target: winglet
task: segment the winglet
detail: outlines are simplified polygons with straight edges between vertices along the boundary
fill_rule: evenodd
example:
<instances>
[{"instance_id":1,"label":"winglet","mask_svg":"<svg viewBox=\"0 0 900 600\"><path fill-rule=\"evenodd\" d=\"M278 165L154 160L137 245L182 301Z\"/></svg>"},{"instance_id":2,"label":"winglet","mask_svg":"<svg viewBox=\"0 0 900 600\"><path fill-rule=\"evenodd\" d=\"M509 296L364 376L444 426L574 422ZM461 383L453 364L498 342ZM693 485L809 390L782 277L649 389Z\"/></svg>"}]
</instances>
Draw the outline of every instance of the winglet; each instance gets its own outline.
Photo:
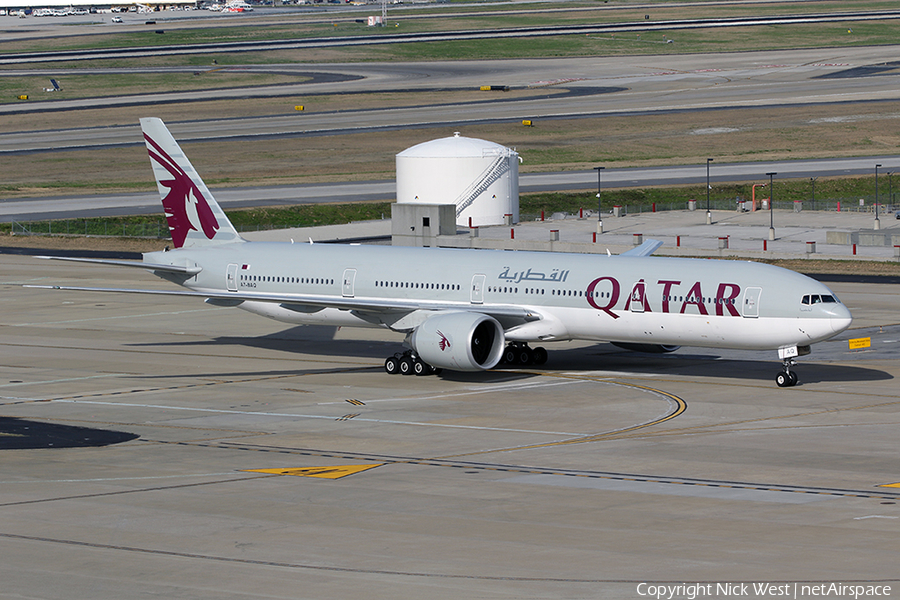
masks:
<instances>
[{"instance_id":1,"label":"winglet","mask_svg":"<svg viewBox=\"0 0 900 600\"><path fill-rule=\"evenodd\" d=\"M157 118L141 118L141 125L173 243L176 248L212 245L242 241L240 237L192 165L162 121Z\"/></svg>"},{"instance_id":2,"label":"winglet","mask_svg":"<svg viewBox=\"0 0 900 600\"><path fill-rule=\"evenodd\" d=\"M657 249L663 245L662 241L651 239L649 239L638 246L619 255L622 256L651 256Z\"/></svg>"}]
</instances>

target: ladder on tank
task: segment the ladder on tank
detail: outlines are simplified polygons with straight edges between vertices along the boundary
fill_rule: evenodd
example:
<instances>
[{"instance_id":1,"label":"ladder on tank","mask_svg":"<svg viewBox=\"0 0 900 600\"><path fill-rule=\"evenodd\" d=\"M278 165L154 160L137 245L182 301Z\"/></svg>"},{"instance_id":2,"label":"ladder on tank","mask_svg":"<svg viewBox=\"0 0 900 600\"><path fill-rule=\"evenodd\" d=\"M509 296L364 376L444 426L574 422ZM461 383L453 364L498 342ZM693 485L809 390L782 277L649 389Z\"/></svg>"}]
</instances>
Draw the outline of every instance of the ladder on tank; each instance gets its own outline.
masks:
<instances>
[{"instance_id":1,"label":"ladder on tank","mask_svg":"<svg viewBox=\"0 0 900 600\"><path fill-rule=\"evenodd\" d=\"M456 206L456 214L457 218L485 191L497 180L510 170L508 156L500 153L495 160L491 163L467 189L462 192L455 202Z\"/></svg>"}]
</instances>

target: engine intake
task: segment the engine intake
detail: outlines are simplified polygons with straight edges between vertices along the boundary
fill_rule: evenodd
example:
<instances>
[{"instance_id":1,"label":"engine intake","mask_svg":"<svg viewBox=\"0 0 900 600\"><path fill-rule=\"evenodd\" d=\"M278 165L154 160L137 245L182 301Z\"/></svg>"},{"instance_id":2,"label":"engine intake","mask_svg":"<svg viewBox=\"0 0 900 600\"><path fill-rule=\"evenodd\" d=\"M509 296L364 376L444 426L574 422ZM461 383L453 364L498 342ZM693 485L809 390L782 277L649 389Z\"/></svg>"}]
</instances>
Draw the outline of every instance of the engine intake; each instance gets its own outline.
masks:
<instances>
[{"instance_id":1,"label":"engine intake","mask_svg":"<svg viewBox=\"0 0 900 600\"><path fill-rule=\"evenodd\" d=\"M461 371L479 371L493 368L501 359L505 343L504 331L499 322L489 316L480 313L459 311L461 312L438 313L427 319L413 331L409 339L409 344L421 360L437 368Z\"/></svg>"}]
</instances>

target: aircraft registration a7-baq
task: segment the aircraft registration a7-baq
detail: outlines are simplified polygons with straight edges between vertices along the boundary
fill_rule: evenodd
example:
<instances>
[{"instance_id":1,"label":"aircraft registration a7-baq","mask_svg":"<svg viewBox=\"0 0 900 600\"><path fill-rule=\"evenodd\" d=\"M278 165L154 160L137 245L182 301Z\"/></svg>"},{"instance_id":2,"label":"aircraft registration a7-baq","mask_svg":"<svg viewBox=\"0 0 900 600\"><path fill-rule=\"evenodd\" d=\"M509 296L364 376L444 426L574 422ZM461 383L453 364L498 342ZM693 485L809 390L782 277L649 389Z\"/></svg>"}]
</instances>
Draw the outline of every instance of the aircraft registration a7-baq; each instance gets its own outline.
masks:
<instances>
[{"instance_id":1,"label":"aircraft registration a7-baq","mask_svg":"<svg viewBox=\"0 0 900 600\"><path fill-rule=\"evenodd\" d=\"M609 256L565 253L265 242L247 242L241 238L161 120L147 117L140 121L175 249L145 253L142 261L64 259L143 268L186 289L172 291L46 286L56 289L198 296L213 305L234 307L291 324L382 327L405 335L406 351L385 359L387 373L428 374L440 370L479 371L493 368L501 362L542 364L548 358L545 349L527 344L575 339L608 342L637 351L668 352L684 346L777 351L784 364L775 381L782 387L795 385L794 358L809 353L810 345L832 337L851 325L851 313L825 285L800 274L773 266L749 262L650 257L661 242L652 241L621 255Z\"/></svg>"}]
</instances>

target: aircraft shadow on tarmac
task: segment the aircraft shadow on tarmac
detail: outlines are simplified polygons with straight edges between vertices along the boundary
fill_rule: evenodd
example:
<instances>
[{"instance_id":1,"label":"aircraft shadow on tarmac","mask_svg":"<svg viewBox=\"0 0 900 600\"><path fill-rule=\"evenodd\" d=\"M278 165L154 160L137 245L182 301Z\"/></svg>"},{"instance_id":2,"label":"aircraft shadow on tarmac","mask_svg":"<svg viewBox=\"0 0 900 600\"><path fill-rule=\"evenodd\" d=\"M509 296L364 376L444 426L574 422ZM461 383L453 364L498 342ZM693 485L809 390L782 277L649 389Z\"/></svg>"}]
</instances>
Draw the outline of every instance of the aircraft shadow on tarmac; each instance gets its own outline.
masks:
<instances>
[{"instance_id":1,"label":"aircraft shadow on tarmac","mask_svg":"<svg viewBox=\"0 0 900 600\"><path fill-rule=\"evenodd\" d=\"M140 435L127 432L57 424L10 417L0 417L0 449L31 449L93 447L106 446L136 439Z\"/></svg>"},{"instance_id":2,"label":"aircraft shadow on tarmac","mask_svg":"<svg viewBox=\"0 0 900 600\"><path fill-rule=\"evenodd\" d=\"M521 370L524 377L531 376L536 369L548 372L591 371L620 372L624 375L631 373L733 379L739 378L770 382L781 369L780 361L761 359L766 352L714 350L683 348L671 354L651 354L622 350L610 344L602 343L593 346L565 349L548 344L549 361L540 367L499 365L504 371L502 377L509 378L512 371ZM400 339L394 341L335 339L338 328L330 326L304 325L261 336L222 336L202 341L179 341L162 344L132 344L132 346L155 346L202 347L232 345L289 353L331 357L348 357L381 360L403 349ZM799 360L795 368L800 378L799 386L805 383L871 381L893 379L891 374L878 369L816 361L813 355ZM496 372L461 373L445 371L441 376L453 380L487 382L500 374ZM296 373L310 371L299 368ZM226 375L235 376L241 374L232 372Z\"/></svg>"},{"instance_id":3,"label":"aircraft shadow on tarmac","mask_svg":"<svg viewBox=\"0 0 900 600\"><path fill-rule=\"evenodd\" d=\"M551 353L551 359L545 367L569 370L602 370L614 373L618 371L662 376L669 375L731 379L746 379L765 382L774 382L775 375L782 369L779 360L761 360L752 356L760 357L766 353L734 352L732 357L729 351L706 350L683 348L669 354L645 354L620 350L610 344L599 344L592 348ZM800 387L805 383L878 381L894 379L892 375L882 370L864 367L815 362L815 356L801 358L793 369L798 373Z\"/></svg>"},{"instance_id":4,"label":"aircraft shadow on tarmac","mask_svg":"<svg viewBox=\"0 0 900 600\"><path fill-rule=\"evenodd\" d=\"M298 354L368 358L386 358L394 353L403 350L401 337L394 342L374 340L336 340L337 326L302 325L281 331L261 336L220 336L200 341L179 341L163 343L140 343L130 344L131 347L212 347L226 345L233 345Z\"/></svg>"}]
</instances>

